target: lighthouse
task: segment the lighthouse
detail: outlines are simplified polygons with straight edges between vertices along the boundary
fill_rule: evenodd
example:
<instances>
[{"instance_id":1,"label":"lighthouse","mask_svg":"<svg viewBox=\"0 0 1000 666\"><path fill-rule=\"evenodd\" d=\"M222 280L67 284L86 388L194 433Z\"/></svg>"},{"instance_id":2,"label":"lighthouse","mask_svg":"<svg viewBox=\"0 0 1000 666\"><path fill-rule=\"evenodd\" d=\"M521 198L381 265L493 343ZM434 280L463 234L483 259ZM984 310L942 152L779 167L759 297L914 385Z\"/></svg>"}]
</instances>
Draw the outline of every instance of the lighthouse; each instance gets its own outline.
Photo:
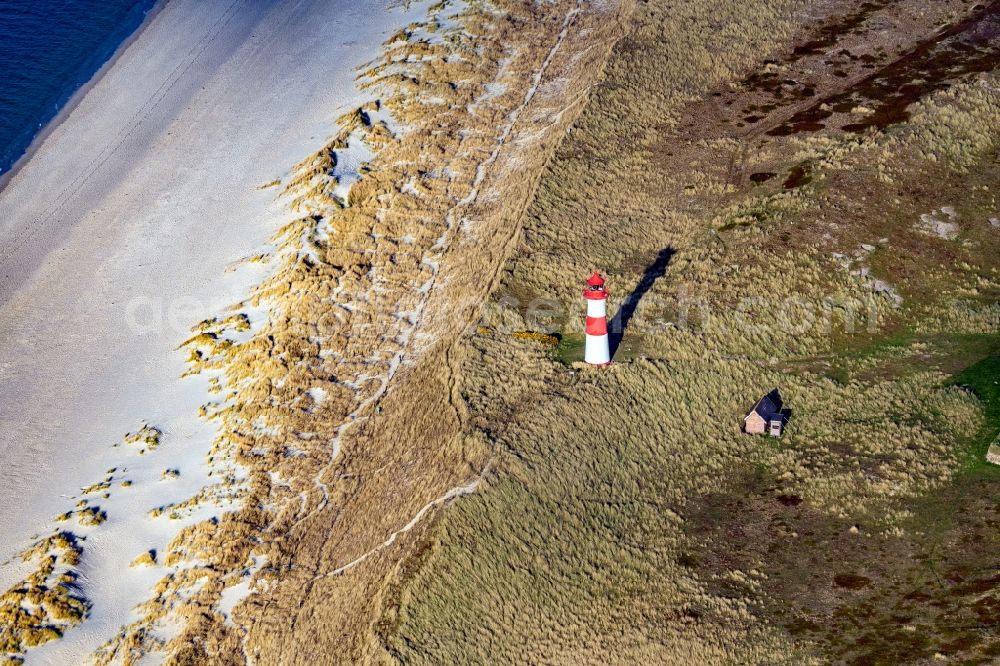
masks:
<instances>
[{"instance_id":1,"label":"lighthouse","mask_svg":"<svg viewBox=\"0 0 1000 666\"><path fill-rule=\"evenodd\" d=\"M607 326L606 303L608 293L605 287L605 281L596 270L586 281L587 286L583 293L587 303L585 351L584 359L586 363L594 365L608 365L610 361L609 343Z\"/></svg>"}]
</instances>

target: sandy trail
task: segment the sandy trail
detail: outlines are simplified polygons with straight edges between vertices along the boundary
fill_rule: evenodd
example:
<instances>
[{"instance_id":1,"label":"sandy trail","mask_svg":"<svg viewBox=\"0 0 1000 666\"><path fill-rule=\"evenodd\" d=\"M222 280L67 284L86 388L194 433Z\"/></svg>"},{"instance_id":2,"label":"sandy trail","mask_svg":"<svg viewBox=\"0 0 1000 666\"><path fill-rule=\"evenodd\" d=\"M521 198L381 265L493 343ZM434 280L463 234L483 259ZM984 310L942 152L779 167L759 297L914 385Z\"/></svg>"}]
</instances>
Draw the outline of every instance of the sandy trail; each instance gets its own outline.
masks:
<instances>
[{"instance_id":1,"label":"sandy trail","mask_svg":"<svg viewBox=\"0 0 1000 666\"><path fill-rule=\"evenodd\" d=\"M31 535L51 528L51 518L73 506L67 497L122 462L121 436L145 419L164 430L163 444L154 457L124 461L140 477L144 467L179 467L181 483L139 483L110 499L108 522L93 537L83 563L86 587L96 595L91 626L42 649L49 659L77 660L129 618L130 609L160 573L136 573L127 566L138 551L163 547L180 525L155 524L144 516L151 507L185 499L208 480L204 458L214 435L214 426L198 418L198 408L208 397L205 379L178 380L186 365L176 346L189 335L189 326L239 300L265 275L258 265L226 271L233 262L264 247L274 230L291 217L270 189L259 190L325 141L339 110L363 100L354 83L355 66L375 57L386 35L424 13L423 5L387 10L391 2L237 0L219 3L171 0L0 192L0 459L6 471L0 532L5 536L4 559L29 544ZM18 572L0 568L0 584L11 584Z\"/></svg>"}]
</instances>

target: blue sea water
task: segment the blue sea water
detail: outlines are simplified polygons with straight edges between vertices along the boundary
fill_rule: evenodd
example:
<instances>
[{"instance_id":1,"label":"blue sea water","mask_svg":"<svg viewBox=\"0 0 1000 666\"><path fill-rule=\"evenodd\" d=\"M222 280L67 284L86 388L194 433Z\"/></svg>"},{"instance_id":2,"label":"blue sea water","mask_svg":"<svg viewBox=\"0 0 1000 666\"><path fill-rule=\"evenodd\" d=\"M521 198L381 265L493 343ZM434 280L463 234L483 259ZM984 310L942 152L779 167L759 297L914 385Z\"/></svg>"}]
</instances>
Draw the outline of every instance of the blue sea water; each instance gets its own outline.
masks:
<instances>
[{"instance_id":1,"label":"blue sea water","mask_svg":"<svg viewBox=\"0 0 1000 666\"><path fill-rule=\"evenodd\" d=\"M0 174L6 172L26 150L35 136L51 120L79 88L85 84L115 52L119 45L139 27L156 0L0 0Z\"/></svg>"}]
</instances>

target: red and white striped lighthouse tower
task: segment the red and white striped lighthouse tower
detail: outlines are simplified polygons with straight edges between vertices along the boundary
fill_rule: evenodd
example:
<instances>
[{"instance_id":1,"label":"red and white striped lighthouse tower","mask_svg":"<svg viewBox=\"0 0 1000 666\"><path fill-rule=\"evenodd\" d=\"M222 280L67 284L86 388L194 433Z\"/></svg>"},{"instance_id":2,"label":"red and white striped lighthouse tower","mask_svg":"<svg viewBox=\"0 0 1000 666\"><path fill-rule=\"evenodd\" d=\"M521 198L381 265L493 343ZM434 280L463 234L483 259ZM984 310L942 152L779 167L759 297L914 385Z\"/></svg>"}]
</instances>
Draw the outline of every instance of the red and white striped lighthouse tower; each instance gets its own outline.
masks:
<instances>
[{"instance_id":1,"label":"red and white striped lighthouse tower","mask_svg":"<svg viewBox=\"0 0 1000 666\"><path fill-rule=\"evenodd\" d=\"M586 281L587 287L582 294L587 300L587 308L585 350L584 359L586 363L596 365L608 365L610 361L609 343L607 326L606 303L608 293L605 287L605 281L596 270Z\"/></svg>"}]
</instances>

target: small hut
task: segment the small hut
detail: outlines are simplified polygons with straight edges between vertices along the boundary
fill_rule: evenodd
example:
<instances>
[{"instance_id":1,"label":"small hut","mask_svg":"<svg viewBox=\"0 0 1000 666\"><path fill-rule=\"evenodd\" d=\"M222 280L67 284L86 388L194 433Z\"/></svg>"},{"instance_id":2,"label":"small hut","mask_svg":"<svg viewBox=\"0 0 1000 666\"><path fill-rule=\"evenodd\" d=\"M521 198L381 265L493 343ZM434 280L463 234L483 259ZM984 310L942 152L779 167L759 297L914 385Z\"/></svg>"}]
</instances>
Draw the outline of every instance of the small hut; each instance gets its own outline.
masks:
<instances>
[{"instance_id":1,"label":"small hut","mask_svg":"<svg viewBox=\"0 0 1000 666\"><path fill-rule=\"evenodd\" d=\"M779 389L775 388L759 400L744 418L744 432L751 434L769 434L774 437L781 437L786 419L786 413L783 409L783 402Z\"/></svg>"}]
</instances>

